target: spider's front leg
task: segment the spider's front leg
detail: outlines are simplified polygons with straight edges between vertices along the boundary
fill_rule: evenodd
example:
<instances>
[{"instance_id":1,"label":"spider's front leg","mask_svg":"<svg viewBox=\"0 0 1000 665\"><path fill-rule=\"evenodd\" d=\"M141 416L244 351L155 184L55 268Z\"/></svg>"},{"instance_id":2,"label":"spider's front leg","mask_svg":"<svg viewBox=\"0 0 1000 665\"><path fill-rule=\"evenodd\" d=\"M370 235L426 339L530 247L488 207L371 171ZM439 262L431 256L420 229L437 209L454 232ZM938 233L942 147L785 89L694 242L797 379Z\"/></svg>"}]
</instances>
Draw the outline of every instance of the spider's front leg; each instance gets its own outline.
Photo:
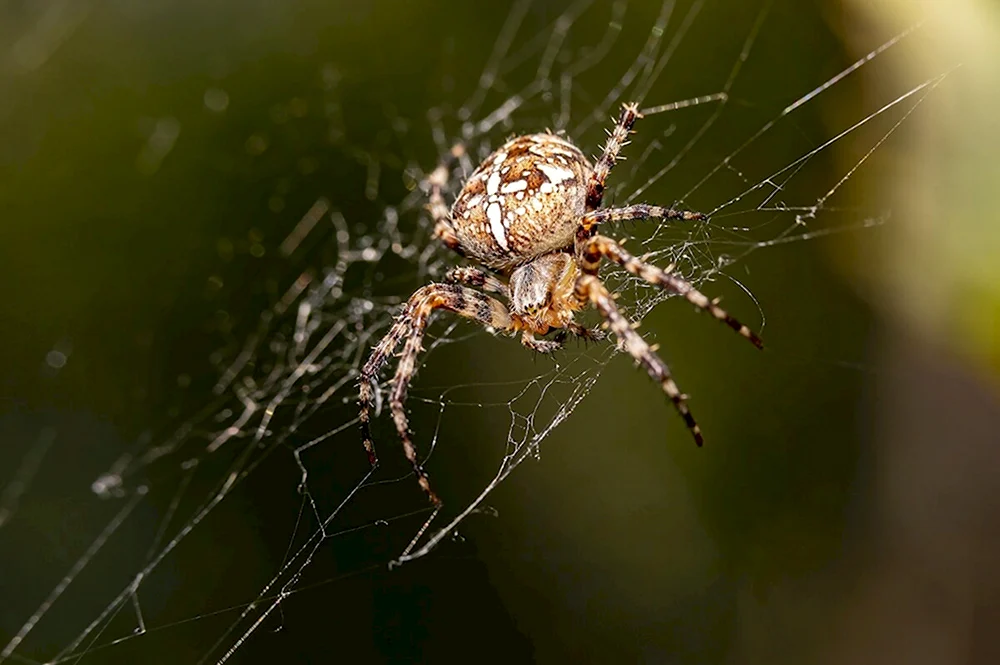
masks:
<instances>
[{"instance_id":1,"label":"spider's front leg","mask_svg":"<svg viewBox=\"0 0 1000 665\"><path fill-rule=\"evenodd\" d=\"M687 281L654 265L646 263L626 251L620 244L609 238L600 235L587 239L578 250L582 269L586 273L596 275L602 258L607 258L621 266L626 270L650 283L680 295L700 309L706 311L755 345L759 349L763 348L762 340L746 326L730 315Z\"/></svg>"},{"instance_id":2,"label":"spider's front leg","mask_svg":"<svg viewBox=\"0 0 1000 665\"><path fill-rule=\"evenodd\" d=\"M708 217L701 213L644 204L638 204L620 208L600 210L603 199L607 179L613 167L620 158L621 151L629 143L627 139L636 120L643 117L634 103L624 104L614 129L608 132L609 138L604 147L602 153L593 170L588 185L586 200L587 213L581 223L583 230L589 234L595 225L607 222L616 222L655 218L669 220L704 220Z\"/></svg>"},{"instance_id":3,"label":"spider's front leg","mask_svg":"<svg viewBox=\"0 0 1000 665\"><path fill-rule=\"evenodd\" d=\"M628 136L636 120L641 117L636 103L628 103L623 105L618 121L612 130L592 173L588 186L586 201L587 210L595 210L600 207L603 200L606 180L611 170L617 161L621 151L628 143Z\"/></svg>"},{"instance_id":4,"label":"spider's front leg","mask_svg":"<svg viewBox=\"0 0 1000 665\"><path fill-rule=\"evenodd\" d=\"M411 464L420 485L435 505L440 505L440 500L432 490L427 477L419 462L417 452L410 436L405 408L408 386L416 371L416 360L421 350L424 332L435 309L445 309L498 330L510 330L511 318L506 306L495 299L471 289L452 284L431 284L420 289L413 294L389 331L375 347L361 371L359 397L361 431L364 445L372 465L378 463L369 427L379 372L399 344L404 343L398 367L393 379L389 405L395 425L403 444L405 454Z\"/></svg>"},{"instance_id":5,"label":"spider's front leg","mask_svg":"<svg viewBox=\"0 0 1000 665\"><path fill-rule=\"evenodd\" d=\"M636 333L629 322L618 310L611 295L597 276L601 260L607 258L619 264L632 274L683 296L694 305L709 312L761 349L762 343L759 337L684 280L657 267L643 262L626 251L616 242L603 236L594 236L577 245L577 257L583 273L576 282L576 297L582 302L590 303L603 315L609 326L627 350L647 371L650 376L659 383L684 420L699 446L704 442L700 430L686 404L686 398L680 391L671 377L668 367L649 345Z\"/></svg>"},{"instance_id":6,"label":"spider's front leg","mask_svg":"<svg viewBox=\"0 0 1000 665\"><path fill-rule=\"evenodd\" d=\"M672 377L668 366L636 331L628 319L620 313L611 294L597 276L592 274L584 274L577 279L575 290L576 296L580 301L591 304L605 319L609 327L632 357L644 368L652 379L660 384L663 391L669 398L691 432L698 446L703 445L703 438L699 427L686 403L686 396L682 394Z\"/></svg>"},{"instance_id":7,"label":"spider's front leg","mask_svg":"<svg viewBox=\"0 0 1000 665\"><path fill-rule=\"evenodd\" d=\"M698 212L668 208L647 204L637 204L618 208L608 208L590 211L583 216L580 223L588 237L593 229L600 224L651 219L690 221L703 221L708 219L708 215Z\"/></svg>"}]
</instances>

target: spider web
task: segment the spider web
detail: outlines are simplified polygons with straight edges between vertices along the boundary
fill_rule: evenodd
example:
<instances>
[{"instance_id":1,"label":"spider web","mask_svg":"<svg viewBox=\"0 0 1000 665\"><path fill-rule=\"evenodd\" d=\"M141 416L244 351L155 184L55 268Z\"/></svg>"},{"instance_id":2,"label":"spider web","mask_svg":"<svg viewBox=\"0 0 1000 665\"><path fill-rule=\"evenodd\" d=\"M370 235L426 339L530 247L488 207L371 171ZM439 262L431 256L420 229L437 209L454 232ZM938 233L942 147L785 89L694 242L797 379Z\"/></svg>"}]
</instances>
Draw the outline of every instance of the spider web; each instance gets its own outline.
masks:
<instances>
[{"instance_id":1,"label":"spider web","mask_svg":"<svg viewBox=\"0 0 1000 665\"><path fill-rule=\"evenodd\" d=\"M755 54L782 41L769 28L773 8L756 5L736 19L708 2L645 4L573 1L554 14L532 11L530 2L515 2L489 43L471 56L484 63L477 81L452 76L447 61L432 77L438 99L423 116L406 117L386 105L383 131L371 138L351 136L345 79L336 63L315 67L315 86L271 103L271 122L242 134L241 168L264 181L268 205L290 230L273 243L260 236L219 251L268 258L268 272L248 287L217 277L219 299L233 303L264 301L256 316L216 324L209 363L182 375L181 383L194 383L176 417L150 429L90 482L89 494L72 497L95 530L67 567L51 566L48 591L30 607L21 598L6 611L22 611L0 651L0 662L102 662L120 652L153 654L154 636L193 626L192 660L209 664L253 657L255 634L293 621L281 618L304 590L318 587L337 594L336 582L378 567L406 565L460 539L470 517L496 516L489 498L514 470L545 453L543 442L582 405L610 362L627 362L612 343L574 348L492 378L475 366L453 375L434 369L470 357L462 348L515 344L443 315L433 324L410 400L416 442L447 507L438 515L426 507L384 414L374 425L382 468L368 470L357 431L356 371L410 292L458 263L430 234L421 179L460 140L468 149L456 172L467 172L507 136L547 127L564 133L594 155L622 102L637 101L645 116L610 181L608 206L644 201L672 204L710 213L711 222L685 225L650 222L605 231L657 265L669 265L708 293L728 288L727 308L767 338L766 305L756 301L747 258L777 246L840 233L862 233L888 219L887 211L857 210L840 202L842 190L941 80L939 73L902 90L884 90L831 132L806 131L795 119L846 87L858 68L876 66L910 31L873 46L865 58L827 73L810 72L808 86L788 87L778 100L755 98L755 81L783 73L755 68ZM273 565L236 580L205 602L172 594L171 578L212 576L196 559L244 515L234 506L265 503L274 522L242 527L266 533ZM34 478L55 462L63 433L44 428L6 475L0 506L0 529L13 527L33 500ZM463 415L473 409L488 414L496 436L463 443L496 451L497 463L454 479L438 465L457 448L437 444L462 438ZM641 321L669 296L624 273L608 270L607 280L628 316ZM185 124L181 118L154 122L136 167L155 173ZM317 145L365 171L348 194L317 178ZM861 136L863 149L817 191L815 172L828 173L831 148ZM692 66L705 42L730 54L721 68ZM205 92L205 108L221 114L232 103L223 83ZM46 360L55 373L67 360L68 351L56 347ZM287 161L296 164L298 174L272 173ZM502 531L504 516L484 522ZM675 418L666 406L655 418Z\"/></svg>"}]
</instances>

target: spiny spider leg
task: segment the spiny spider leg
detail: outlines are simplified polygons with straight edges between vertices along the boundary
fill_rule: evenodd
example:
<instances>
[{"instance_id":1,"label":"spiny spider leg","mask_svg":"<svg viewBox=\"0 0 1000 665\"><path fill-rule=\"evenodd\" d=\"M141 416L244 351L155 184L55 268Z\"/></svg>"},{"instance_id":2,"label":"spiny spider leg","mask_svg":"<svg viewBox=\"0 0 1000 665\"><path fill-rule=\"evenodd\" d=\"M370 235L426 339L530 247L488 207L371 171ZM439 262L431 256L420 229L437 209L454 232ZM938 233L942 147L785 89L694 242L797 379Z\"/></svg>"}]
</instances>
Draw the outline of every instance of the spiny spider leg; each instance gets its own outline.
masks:
<instances>
[{"instance_id":1,"label":"spiny spider leg","mask_svg":"<svg viewBox=\"0 0 1000 665\"><path fill-rule=\"evenodd\" d=\"M558 337L552 340L536 339L532 332L526 330L522 332L521 341L524 346L538 353L545 354L550 354L563 348L563 342L566 336Z\"/></svg>"},{"instance_id":2,"label":"spiny spider leg","mask_svg":"<svg viewBox=\"0 0 1000 665\"><path fill-rule=\"evenodd\" d=\"M566 331L586 341L599 341L605 339L606 335L602 330L588 328L572 322L564 324L564 328L556 335L556 339L560 341L564 340L566 336Z\"/></svg>"},{"instance_id":3,"label":"spiny spider leg","mask_svg":"<svg viewBox=\"0 0 1000 665\"><path fill-rule=\"evenodd\" d=\"M434 222L433 233L444 245L461 256L465 256L453 226L453 221L443 195L443 190L448 181L452 161L464 154L466 148L461 144L456 144L451 150L448 158L440 163L425 180L429 189L427 208Z\"/></svg>"},{"instance_id":4,"label":"spiny spider leg","mask_svg":"<svg viewBox=\"0 0 1000 665\"><path fill-rule=\"evenodd\" d=\"M621 266L631 273L651 283L681 295L698 308L708 312L754 344L759 349L763 348L762 340L746 326L730 315L713 301L692 286L689 282L658 267L644 262L633 256L612 239L599 235L588 239L582 246L580 253L581 266L585 273L596 274L601 259L605 257Z\"/></svg>"},{"instance_id":5,"label":"spiny spider leg","mask_svg":"<svg viewBox=\"0 0 1000 665\"><path fill-rule=\"evenodd\" d=\"M602 203L606 180L611 170L615 164L623 147L628 144L627 137L636 120L641 117L636 103L624 104L614 129L609 134L609 138L605 145L601 156L596 164L588 184L586 203L587 210L596 210Z\"/></svg>"},{"instance_id":6,"label":"spiny spider leg","mask_svg":"<svg viewBox=\"0 0 1000 665\"><path fill-rule=\"evenodd\" d=\"M390 393L390 409L407 458L410 462L420 485L435 505L441 505L441 501L431 489L428 479L419 462L416 449L410 437L405 409L408 386L416 371L416 359L421 350L424 332L434 309L445 309L498 330L510 330L511 320L507 308L496 299L468 288L451 284L431 284L416 291L408 301L404 310L386 335L376 346L371 356L362 369L360 380L360 420L363 442L372 464L377 464L370 428L370 417L380 369L401 341L405 341Z\"/></svg>"},{"instance_id":7,"label":"spiny spider leg","mask_svg":"<svg viewBox=\"0 0 1000 665\"><path fill-rule=\"evenodd\" d=\"M470 267L456 267L446 273L445 278L447 282L460 284L482 289L487 292L499 294L510 302L511 296L509 286L495 276L485 271Z\"/></svg>"},{"instance_id":8,"label":"spiny spider leg","mask_svg":"<svg viewBox=\"0 0 1000 665\"><path fill-rule=\"evenodd\" d=\"M581 220L581 226L589 233L596 226L600 224L650 219L676 220L687 221L709 219L703 213L684 210L680 210L647 204L636 204L619 208L609 208L594 210L585 214Z\"/></svg>"},{"instance_id":9,"label":"spiny spider leg","mask_svg":"<svg viewBox=\"0 0 1000 665\"><path fill-rule=\"evenodd\" d=\"M661 385L662 390L669 398L691 432L698 446L703 445L703 438L699 427L686 403L686 396L682 394L674 381L666 364L634 329L628 319L622 315L615 304L612 296L596 275L584 274L577 279L575 290L578 299L595 307L605 319L609 327L632 357L645 368L650 377Z\"/></svg>"},{"instance_id":10,"label":"spiny spider leg","mask_svg":"<svg viewBox=\"0 0 1000 665\"><path fill-rule=\"evenodd\" d=\"M522 344L528 348L538 353L547 354L553 353L563 348L567 339L571 334L585 341L594 341L603 340L606 336L602 330L593 330L572 322L566 324L556 332L552 340L536 339L532 333L525 331L522 335Z\"/></svg>"}]
</instances>

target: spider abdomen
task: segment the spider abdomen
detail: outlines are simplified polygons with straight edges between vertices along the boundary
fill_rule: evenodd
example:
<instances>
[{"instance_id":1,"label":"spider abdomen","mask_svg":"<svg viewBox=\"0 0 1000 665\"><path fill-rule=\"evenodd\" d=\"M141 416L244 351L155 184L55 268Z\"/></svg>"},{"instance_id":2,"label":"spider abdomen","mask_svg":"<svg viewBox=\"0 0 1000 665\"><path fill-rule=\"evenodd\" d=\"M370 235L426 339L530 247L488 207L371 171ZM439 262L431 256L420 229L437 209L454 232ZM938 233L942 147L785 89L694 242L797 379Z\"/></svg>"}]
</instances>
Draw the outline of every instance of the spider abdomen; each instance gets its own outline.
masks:
<instances>
[{"instance_id":1,"label":"spider abdomen","mask_svg":"<svg viewBox=\"0 0 1000 665\"><path fill-rule=\"evenodd\" d=\"M520 136L510 140L485 159L466 181L451 210L455 233L466 255L493 269L508 270L541 255L572 245L580 218L585 212L587 189L592 168L583 153L571 143L556 135L547 133Z\"/></svg>"}]
</instances>

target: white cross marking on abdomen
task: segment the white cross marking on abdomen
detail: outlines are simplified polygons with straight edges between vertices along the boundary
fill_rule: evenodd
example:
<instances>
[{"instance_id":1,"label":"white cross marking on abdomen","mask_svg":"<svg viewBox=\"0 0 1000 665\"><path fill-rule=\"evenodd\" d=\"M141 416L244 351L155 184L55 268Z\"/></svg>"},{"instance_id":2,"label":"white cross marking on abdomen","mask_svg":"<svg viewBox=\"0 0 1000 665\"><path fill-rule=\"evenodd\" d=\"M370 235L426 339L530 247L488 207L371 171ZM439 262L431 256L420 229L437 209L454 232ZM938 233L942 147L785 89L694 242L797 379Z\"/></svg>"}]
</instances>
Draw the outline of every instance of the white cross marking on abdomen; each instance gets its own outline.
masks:
<instances>
[{"instance_id":1,"label":"white cross marking on abdomen","mask_svg":"<svg viewBox=\"0 0 1000 665\"><path fill-rule=\"evenodd\" d=\"M506 237L506 231L502 222L502 212L500 203L496 202L492 202L487 206L486 213L489 220L492 233L498 244L506 251L509 249Z\"/></svg>"}]
</instances>

